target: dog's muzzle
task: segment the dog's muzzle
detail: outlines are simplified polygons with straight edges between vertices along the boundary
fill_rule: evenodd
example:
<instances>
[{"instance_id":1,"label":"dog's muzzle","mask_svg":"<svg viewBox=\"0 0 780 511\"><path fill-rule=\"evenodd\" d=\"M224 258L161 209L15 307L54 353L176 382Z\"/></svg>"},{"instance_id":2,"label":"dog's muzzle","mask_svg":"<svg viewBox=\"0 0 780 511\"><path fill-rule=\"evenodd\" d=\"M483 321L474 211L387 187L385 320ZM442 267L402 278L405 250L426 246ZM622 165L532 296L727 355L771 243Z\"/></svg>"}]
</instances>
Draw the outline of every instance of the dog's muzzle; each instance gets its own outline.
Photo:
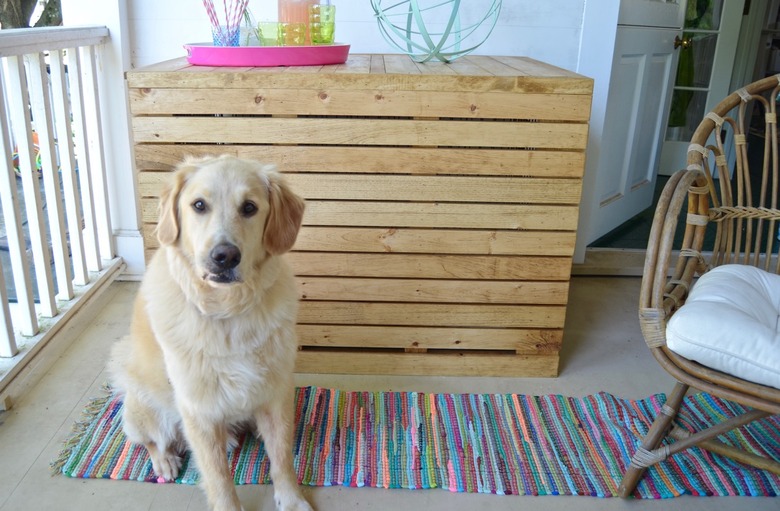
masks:
<instances>
[{"instance_id":1,"label":"dog's muzzle","mask_svg":"<svg viewBox=\"0 0 780 511\"><path fill-rule=\"evenodd\" d=\"M238 247L230 243L220 243L213 248L209 254L209 259L207 267L208 273L204 274L204 279L217 283L232 283L240 280L236 268L241 260L241 253Z\"/></svg>"}]
</instances>

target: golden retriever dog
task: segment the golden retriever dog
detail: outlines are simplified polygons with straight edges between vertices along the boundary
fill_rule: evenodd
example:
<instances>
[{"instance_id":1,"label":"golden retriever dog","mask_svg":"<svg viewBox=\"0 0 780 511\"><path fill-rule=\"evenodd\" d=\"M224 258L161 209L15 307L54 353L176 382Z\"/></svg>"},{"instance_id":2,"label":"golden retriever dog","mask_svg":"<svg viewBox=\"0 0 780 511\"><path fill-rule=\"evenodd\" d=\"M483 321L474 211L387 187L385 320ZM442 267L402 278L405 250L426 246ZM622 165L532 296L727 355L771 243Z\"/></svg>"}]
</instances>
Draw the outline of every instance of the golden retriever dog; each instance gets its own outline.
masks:
<instances>
[{"instance_id":1,"label":"golden retriever dog","mask_svg":"<svg viewBox=\"0 0 780 511\"><path fill-rule=\"evenodd\" d=\"M295 328L298 298L293 275L282 256L295 242L304 211L304 201L290 190L279 173L256 162L224 156L188 160L179 166L161 197L157 236L161 246L149 264L135 304L130 335L114 346L110 367L113 385L124 397L123 427L129 439L148 448L157 477L173 481L181 467L180 453L187 445L192 450L211 509L222 511L241 509L227 460L227 449L236 426L250 423L262 437L270 460L275 499L278 510L312 510L300 492L293 466L292 437L294 397L293 370L297 347Z\"/></svg>"}]
</instances>

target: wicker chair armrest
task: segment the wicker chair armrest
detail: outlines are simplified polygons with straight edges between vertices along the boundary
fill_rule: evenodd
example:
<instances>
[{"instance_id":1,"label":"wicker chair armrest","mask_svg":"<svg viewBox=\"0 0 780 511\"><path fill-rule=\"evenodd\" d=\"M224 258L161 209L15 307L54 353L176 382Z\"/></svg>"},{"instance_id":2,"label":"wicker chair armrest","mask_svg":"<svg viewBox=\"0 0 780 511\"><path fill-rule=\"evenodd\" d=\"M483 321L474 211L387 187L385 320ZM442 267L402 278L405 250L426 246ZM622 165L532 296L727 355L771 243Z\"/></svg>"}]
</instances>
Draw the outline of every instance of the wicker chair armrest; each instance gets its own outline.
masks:
<instances>
[{"instance_id":1,"label":"wicker chair armrest","mask_svg":"<svg viewBox=\"0 0 780 511\"><path fill-rule=\"evenodd\" d=\"M709 191L704 173L696 169L687 169L676 172L668 181L659 198L649 237L640 295L639 311L640 325L646 342L650 348L659 348L666 345L665 329L667 320L684 302L689 292L696 274L706 270L706 265L701 253L703 232L709 219L707 212L709 208ZM675 234L680 221L685 221L686 230L681 247L674 247ZM675 249L680 251L675 267L670 270ZM681 218L681 212L687 198L688 214Z\"/></svg>"}]
</instances>

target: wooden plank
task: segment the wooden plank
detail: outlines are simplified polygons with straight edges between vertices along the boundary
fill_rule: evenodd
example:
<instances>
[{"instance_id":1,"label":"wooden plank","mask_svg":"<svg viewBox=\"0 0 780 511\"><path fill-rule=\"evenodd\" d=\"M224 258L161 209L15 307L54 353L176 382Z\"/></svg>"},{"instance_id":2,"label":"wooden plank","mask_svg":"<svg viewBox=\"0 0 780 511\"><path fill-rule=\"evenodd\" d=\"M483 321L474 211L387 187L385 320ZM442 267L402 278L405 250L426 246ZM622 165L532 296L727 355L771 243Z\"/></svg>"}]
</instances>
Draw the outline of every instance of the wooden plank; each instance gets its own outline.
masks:
<instances>
[{"instance_id":1,"label":"wooden plank","mask_svg":"<svg viewBox=\"0 0 780 511\"><path fill-rule=\"evenodd\" d=\"M198 69L203 66L187 66L176 69L186 59L177 59L172 63L162 63L154 67L144 67L130 71L126 75L129 88L185 87L238 89L263 87L319 89L324 88L401 90L461 91L520 93L538 93L591 94L593 81L589 78L579 75L572 76L568 73L562 73L558 76L546 77L524 76L515 70L502 76L485 69L497 63L482 65L491 57L475 56L464 57L473 63L470 73L446 76L427 73L422 74L409 57L401 55L374 56L369 74L338 73L335 66L323 66L319 73L301 72L279 72L277 68L252 68L249 72L238 74L232 72L231 68ZM352 54L349 59L359 58L358 54ZM165 71L164 66L169 66L175 70ZM383 65L378 63L381 56ZM513 68L505 66L509 71Z\"/></svg>"},{"instance_id":2,"label":"wooden plank","mask_svg":"<svg viewBox=\"0 0 780 511\"><path fill-rule=\"evenodd\" d=\"M358 145L485 147L512 147L558 149L583 149L587 146L587 124L460 121L326 118L257 118L233 117L133 117L133 130L136 143L209 143Z\"/></svg>"},{"instance_id":3,"label":"wooden plank","mask_svg":"<svg viewBox=\"0 0 780 511\"><path fill-rule=\"evenodd\" d=\"M199 89L135 88L128 91L131 111L135 115L192 114L289 115L351 115L468 118L478 119L483 118L588 121L590 113L590 97L585 95L540 94L521 94L509 102L505 93L355 90L320 89Z\"/></svg>"},{"instance_id":4,"label":"wooden plank","mask_svg":"<svg viewBox=\"0 0 780 511\"><path fill-rule=\"evenodd\" d=\"M423 74L422 70L406 55L397 54L397 55L384 55L385 67L385 72L388 74L415 75Z\"/></svg>"},{"instance_id":5,"label":"wooden plank","mask_svg":"<svg viewBox=\"0 0 780 511\"><path fill-rule=\"evenodd\" d=\"M536 76L555 77L566 76L577 77L577 74L568 70L526 57L514 56L493 56L492 58L499 62L508 66L520 73L525 75Z\"/></svg>"},{"instance_id":6,"label":"wooden plank","mask_svg":"<svg viewBox=\"0 0 780 511\"><path fill-rule=\"evenodd\" d=\"M385 348L400 349L418 348L430 350L434 349L465 350L506 350L521 354L553 354L558 352L562 344L563 331L559 329L484 329L432 327L366 326L342 325L297 325L297 332L300 345L340 348L379 349Z\"/></svg>"},{"instance_id":7,"label":"wooden plank","mask_svg":"<svg viewBox=\"0 0 780 511\"><path fill-rule=\"evenodd\" d=\"M365 200L504 203L545 204L579 204L581 184L580 179L556 179L505 177L475 177L375 175L311 174L287 174L287 181L295 192L307 199L328 200ZM138 189L141 196L151 197L159 196L170 175L168 172L141 172L138 177Z\"/></svg>"},{"instance_id":8,"label":"wooden plank","mask_svg":"<svg viewBox=\"0 0 780 511\"><path fill-rule=\"evenodd\" d=\"M572 257L576 236L576 232L538 232L480 231L449 229L390 229L319 227L302 227L294 248L299 251L378 253L426 253L476 255L536 255ZM155 224L143 224L144 247L152 249L160 247L154 231Z\"/></svg>"},{"instance_id":9,"label":"wooden plank","mask_svg":"<svg viewBox=\"0 0 780 511\"><path fill-rule=\"evenodd\" d=\"M524 280L547 281L569 281L571 269L571 259L567 257L471 256L418 254L375 254L292 252L286 256L298 276L327 276L350 277L454 279L481 280Z\"/></svg>"},{"instance_id":10,"label":"wooden plank","mask_svg":"<svg viewBox=\"0 0 780 511\"><path fill-rule=\"evenodd\" d=\"M488 279L511 280L535 280L567 282L571 271L571 257L540 257L466 256L448 255L443 250L441 255L423 254L411 255L397 254L365 254L342 252L302 252L294 251L285 256L299 275L303 277L326 276L425 279L465 279L484 280ZM154 224L144 224L143 231L145 246L149 256L158 246ZM351 247L343 247L346 251Z\"/></svg>"},{"instance_id":11,"label":"wooden plank","mask_svg":"<svg viewBox=\"0 0 780 511\"><path fill-rule=\"evenodd\" d=\"M152 74L157 73L169 73L179 71L193 67L188 61L186 57L180 57L151 64L143 67L143 72ZM125 73L128 78L134 71L132 70Z\"/></svg>"},{"instance_id":12,"label":"wooden plank","mask_svg":"<svg viewBox=\"0 0 780 511\"><path fill-rule=\"evenodd\" d=\"M463 58L459 58L449 63L450 68L457 74L468 76L478 76L486 74L486 70L481 67L473 61Z\"/></svg>"},{"instance_id":13,"label":"wooden plank","mask_svg":"<svg viewBox=\"0 0 780 511\"><path fill-rule=\"evenodd\" d=\"M376 75L381 75L386 73L384 59L384 55L372 54L370 56L370 66L369 73Z\"/></svg>"},{"instance_id":14,"label":"wooden plank","mask_svg":"<svg viewBox=\"0 0 780 511\"><path fill-rule=\"evenodd\" d=\"M142 221L145 225L155 228L159 217L159 213L158 209L159 205L159 198L155 197L156 198L141 198L140 201Z\"/></svg>"},{"instance_id":15,"label":"wooden plank","mask_svg":"<svg viewBox=\"0 0 780 511\"><path fill-rule=\"evenodd\" d=\"M488 231L445 229L405 229L314 227L303 227L299 233L295 249L301 251L373 252L380 253L425 253L491 255L531 255L570 256L573 254L576 232L506 231Z\"/></svg>"},{"instance_id":16,"label":"wooden plank","mask_svg":"<svg viewBox=\"0 0 780 511\"><path fill-rule=\"evenodd\" d=\"M382 353L342 351L330 352L317 350L317 351L299 351L296 362L296 373L313 373L411 375L471 376L518 377L556 377L558 372L558 355L537 355L531 356L513 355L465 354L444 354Z\"/></svg>"},{"instance_id":17,"label":"wooden plank","mask_svg":"<svg viewBox=\"0 0 780 511\"><path fill-rule=\"evenodd\" d=\"M394 203L330 201L308 201L304 221L305 225L355 226L360 227L401 227L482 229L575 230L579 211L576 206L544 206L497 204Z\"/></svg>"},{"instance_id":18,"label":"wooden plank","mask_svg":"<svg viewBox=\"0 0 780 511\"><path fill-rule=\"evenodd\" d=\"M274 164L283 172L389 173L394 174L497 175L515 175L520 176L578 178L582 176L586 153L578 151L531 151L511 149L405 148L365 147L339 147L215 145L196 145L142 144L135 147L137 170L171 170L186 157L220 154L228 154Z\"/></svg>"},{"instance_id":19,"label":"wooden plank","mask_svg":"<svg viewBox=\"0 0 780 511\"><path fill-rule=\"evenodd\" d=\"M462 58L480 67L490 74L497 76L527 76L529 73L522 72L509 66L501 62L492 56L483 56L467 55Z\"/></svg>"},{"instance_id":20,"label":"wooden plank","mask_svg":"<svg viewBox=\"0 0 780 511\"><path fill-rule=\"evenodd\" d=\"M578 205L581 191L581 179L556 179L505 177L486 177L412 176L384 175L380 176L325 174L288 174L287 179L293 189L307 199L330 200L371 200L449 202L510 203L537 204L561 204Z\"/></svg>"},{"instance_id":21,"label":"wooden plank","mask_svg":"<svg viewBox=\"0 0 780 511\"><path fill-rule=\"evenodd\" d=\"M356 54L348 58L346 62L338 66L335 70L336 73L343 73L362 74L369 73L371 69L371 55L366 55Z\"/></svg>"},{"instance_id":22,"label":"wooden plank","mask_svg":"<svg viewBox=\"0 0 780 511\"><path fill-rule=\"evenodd\" d=\"M289 66L284 68L282 72L287 73L292 73L315 74L321 72L324 66L318 65L314 65L310 66Z\"/></svg>"},{"instance_id":23,"label":"wooden plank","mask_svg":"<svg viewBox=\"0 0 780 511\"><path fill-rule=\"evenodd\" d=\"M304 301L300 305L298 324L316 324L421 326L446 327L453 326L479 328L537 328L554 329L563 328L566 310L564 306L516 305L429 304L340 302Z\"/></svg>"},{"instance_id":24,"label":"wooden plank","mask_svg":"<svg viewBox=\"0 0 780 511\"><path fill-rule=\"evenodd\" d=\"M395 203L349 201L307 201L303 222L308 226L387 227L486 229L496 230L576 231L579 209L575 206L544 206L499 204ZM140 197L142 221L146 223L156 223L158 216L158 197Z\"/></svg>"},{"instance_id":25,"label":"wooden plank","mask_svg":"<svg viewBox=\"0 0 780 511\"><path fill-rule=\"evenodd\" d=\"M104 44L109 38L109 29L104 26L80 27L37 27L36 31L18 30L3 33L3 42L0 51L0 57L21 56L61 50L76 47L88 47Z\"/></svg>"},{"instance_id":26,"label":"wooden plank","mask_svg":"<svg viewBox=\"0 0 780 511\"><path fill-rule=\"evenodd\" d=\"M297 279L300 298L304 300L339 300L381 302L450 303L522 304L566 305L568 296L568 282L491 281L437 280L410 279L319 277L304 277Z\"/></svg>"},{"instance_id":27,"label":"wooden plank","mask_svg":"<svg viewBox=\"0 0 780 511\"><path fill-rule=\"evenodd\" d=\"M421 63L415 62L416 67L419 69L421 74L444 75L450 75L457 74L450 67L448 63L441 62L437 61L427 61L429 62Z\"/></svg>"}]
</instances>

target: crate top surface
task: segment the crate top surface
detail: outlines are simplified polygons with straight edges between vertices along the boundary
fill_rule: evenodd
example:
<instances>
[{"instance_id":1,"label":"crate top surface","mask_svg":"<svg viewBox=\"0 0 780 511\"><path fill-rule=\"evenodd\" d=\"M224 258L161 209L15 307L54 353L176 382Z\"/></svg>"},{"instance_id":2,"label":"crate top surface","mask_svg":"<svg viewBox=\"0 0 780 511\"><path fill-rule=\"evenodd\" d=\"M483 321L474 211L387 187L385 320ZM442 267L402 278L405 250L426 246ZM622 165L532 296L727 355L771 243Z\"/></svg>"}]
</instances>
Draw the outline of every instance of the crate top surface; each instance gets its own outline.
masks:
<instances>
[{"instance_id":1,"label":"crate top surface","mask_svg":"<svg viewBox=\"0 0 780 511\"><path fill-rule=\"evenodd\" d=\"M456 91L592 95L593 80L573 72L526 57L504 56L466 56L447 64L439 62L417 63L405 54L350 54L346 62L340 65L273 67L219 67L195 66L188 63L185 56L129 71L126 76L129 88L189 88L193 87L246 88L326 88L397 90Z\"/></svg>"}]
</instances>

